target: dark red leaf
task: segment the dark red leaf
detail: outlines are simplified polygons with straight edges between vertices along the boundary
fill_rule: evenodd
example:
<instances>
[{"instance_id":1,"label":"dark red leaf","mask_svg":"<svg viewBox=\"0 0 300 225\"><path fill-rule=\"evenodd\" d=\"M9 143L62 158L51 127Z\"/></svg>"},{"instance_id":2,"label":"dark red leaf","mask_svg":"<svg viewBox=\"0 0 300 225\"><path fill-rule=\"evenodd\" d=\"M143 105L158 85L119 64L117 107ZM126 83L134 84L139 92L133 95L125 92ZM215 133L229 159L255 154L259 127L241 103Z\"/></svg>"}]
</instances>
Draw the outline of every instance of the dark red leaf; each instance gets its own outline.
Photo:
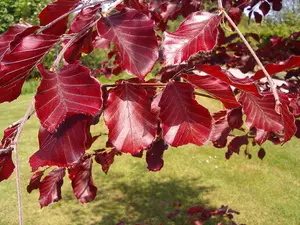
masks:
<instances>
[{"instance_id":1,"label":"dark red leaf","mask_svg":"<svg viewBox=\"0 0 300 225\"><path fill-rule=\"evenodd\" d=\"M58 37L47 35L31 35L22 39L19 45L11 52L5 55L0 65L0 103L7 101L12 101L16 99L21 93L21 89L23 84L29 73L33 68L42 58L58 40Z\"/></svg>"},{"instance_id":2,"label":"dark red leaf","mask_svg":"<svg viewBox=\"0 0 300 225\"><path fill-rule=\"evenodd\" d=\"M254 12L254 16L256 23L261 23L262 19L262 15L259 13L255 11Z\"/></svg>"},{"instance_id":3,"label":"dark red leaf","mask_svg":"<svg viewBox=\"0 0 300 225\"><path fill-rule=\"evenodd\" d=\"M4 134L1 142L0 148L2 149L6 149L10 147L10 146L13 142L16 136L17 132L18 129L20 124L17 124L13 126L10 126L4 130Z\"/></svg>"},{"instance_id":4,"label":"dark red leaf","mask_svg":"<svg viewBox=\"0 0 300 225\"><path fill-rule=\"evenodd\" d=\"M11 127L9 127L4 130L4 134L1 142L0 145L0 182L4 180L4 179L8 179L11 175L15 167L12 160L12 151L13 149L11 145L13 144L17 131L18 127L19 129L19 124L16 125ZM2 152L1 154L1 151L5 151L6 152Z\"/></svg>"},{"instance_id":5,"label":"dark red leaf","mask_svg":"<svg viewBox=\"0 0 300 225\"><path fill-rule=\"evenodd\" d=\"M230 128L227 120L227 116L223 116L225 117L222 117L217 120L216 120L214 116L214 120L213 127L212 131L211 140L213 144L216 148L222 148L226 146L227 142L227 138L231 130L231 128Z\"/></svg>"},{"instance_id":6,"label":"dark red leaf","mask_svg":"<svg viewBox=\"0 0 300 225\"><path fill-rule=\"evenodd\" d=\"M175 32L171 33L165 32L164 37L163 49L165 60L165 65L169 65L178 64L187 60L194 54L200 52L209 52L216 46L217 42L218 32L218 27L222 16L205 12L196 12L189 15L186 20L181 23L179 27Z\"/></svg>"},{"instance_id":7,"label":"dark red leaf","mask_svg":"<svg viewBox=\"0 0 300 225\"><path fill-rule=\"evenodd\" d=\"M228 116L227 118L229 126L233 129L237 129L241 128L241 127L243 124L243 120L242 116L243 118L242 108L240 107L233 109L228 112Z\"/></svg>"},{"instance_id":8,"label":"dark red leaf","mask_svg":"<svg viewBox=\"0 0 300 225\"><path fill-rule=\"evenodd\" d=\"M219 66L201 65L196 67L197 69L215 77L225 82L230 85L237 87L237 88L258 96L260 96L260 95L257 88L252 79L246 78L242 79L234 77L230 72L223 69Z\"/></svg>"},{"instance_id":9,"label":"dark red leaf","mask_svg":"<svg viewBox=\"0 0 300 225\"><path fill-rule=\"evenodd\" d=\"M92 159L93 158L89 157L74 167L68 170L69 172L69 177L72 181L72 183L73 191L77 199L82 203L86 203L91 201L95 199L97 192L97 187L95 187L93 182L92 175Z\"/></svg>"},{"instance_id":10,"label":"dark red leaf","mask_svg":"<svg viewBox=\"0 0 300 225\"><path fill-rule=\"evenodd\" d=\"M73 116L66 120L59 128L55 133L49 133L45 128L40 128L39 133L39 143L40 149L30 157L29 162L34 172L40 167L45 166L55 166L64 167L71 166L78 162L81 157L84 153L87 146L87 142L91 137L89 130L89 125L88 121L85 117L81 116Z\"/></svg>"},{"instance_id":11,"label":"dark red leaf","mask_svg":"<svg viewBox=\"0 0 300 225\"><path fill-rule=\"evenodd\" d=\"M246 122L249 127L255 127L262 130L267 131L280 132L283 128L281 117L280 115L276 113L275 108L275 101L272 93L266 94L263 97L259 98L247 93L243 92L239 99L243 106L244 113L246 116Z\"/></svg>"},{"instance_id":12,"label":"dark red leaf","mask_svg":"<svg viewBox=\"0 0 300 225\"><path fill-rule=\"evenodd\" d=\"M102 168L103 172L107 174L109 169L111 165L114 161L114 158L116 154L116 150L114 149L113 148L110 152L102 151L97 151L95 155L95 161L102 166Z\"/></svg>"},{"instance_id":13,"label":"dark red leaf","mask_svg":"<svg viewBox=\"0 0 300 225\"><path fill-rule=\"evenodd\" d=\"M179 10L181 14L183 17L187 17L192 13L200 10L200 9L202 2L201 0L182 0L182 5L180 10Z\"/></svg>"},{"instance_id":14,"label":"dark red leaf","mask_svg":"<svg viewBox=\"0 0 300 225\"><path fill-rule=\"evenodd\" d=\"M132 8L138 11L147 15L148 15L149 11L145 1L143 0L124 0L124 4L131 8Z\"/></svg>"},{"instance_id":15,"label":"dark red leaf","mask_svg":"<svg viewBox=\"0 0 300 225\"><path fill-rule=\"evenodd\" d=\"M31 34L36 31L39 27L37 26L32 26L29 24L16 24L12 26L5 32L5 33L0 36L0 61L2 60L3 56L13 50L20 42L23 38Z\"/></svg>"},{"instance_id":16,"label":"dark red leaf","mask_svg":"<svg viewBox=\"0 0 300 225\"><path fill-rule=\"evenodd\" d=\"M296 120L295 122L296 128L297 126L297 132L296 130L295 136L298 138L300 138L300 120Z\"/></svg>"},{"instance_id":17,"label":"dark red leaf","mask_svg":"<svg viewBox=\"0 0 300 225\"><path fill-rule=\"evenodd\" d=\"M41 182L39 187L40 193L39 201L41 208L47 206L52 203L59 201L61 198L61 188L63 184L63 178L65 175L65 168L56 168L58 169L53 169Z\"/></svg>"},{"instance_id":18,"label":"dark red leaf","mask_svg":"<svg viewBox=\"0 0 300 225\"><path fill-rule=\"evenodd\" d=\"M15 167L12 160L12 151L10 151L6 153L0 153L0 182L4 180L9 178L13 172L13 171Z\"/></svg>"},{"instance_id":19,"label":"dark red leaf","mask_svg":"<svg viewBox=\"0 0 300 225\"><path fill-rule=\"evenodd\" d=\"M159 103L161 99L162 95L163 92L160 92L156 94L151 104L151 112L154 114L158 114L160 110Z\"/></svg>"},{"instance_id":20,"label":"dark red leaf","mask_svg":"<svg viewBox=\"0 0 300 225\"><path fill-rule=\"evenodd\" d=\"M260 129L257 129L255 138L255 142L261 146L269 137L269 133L270 132L266 131Z\"/></svg>"},{"instance_id":21,"label":"dark red leaf","mask_svg":"<svg viewBox=\"0 0 300 225\"><path fill-rule=\"evenodd\" d=\"M93 47L97 49L109 49L110 45L110 41L106 39L100 37L96 37L93 43Z\"/></svg>"},{"instance_id":22,"label":"dark red leaf","mask_svg":"<svg viewBox=\"0 0 300 225\"><path fill-rule=\"evenodd\" d=\"M269 64L265 66L266 69L270 75L272 75L278 73L295 68L300 67L300 56L291 56L289 59L284 62L282 62L274 64ZM255 73L255 75L250 79L257 80L258 80L265 77L265 76L262 70L260 70Z\"/></svg>"},{"instance_id":23,"label":"dark red leaf","mask_svg":"<svg viewBox=\"0 0 300 225\"><path fill-rule=\"evenodd\" d=\"M289 107L289 102L290 104L288 97L285 95L281 94L280 97L280 103L281 101L280 109L282 121L282 123L284 127L284 143L288 141L293 137L297 130L297 128L295 124L295 119L292 113L290 112Z\"/></svg>"},{"instance_id":24,"label":"dark red leaf","mask_svg":"<svg viewBox=\"0 0 300 225\"><path fill-rule=\"evenodd\" d=\"M43 9L39 15L40 23L41 26L44 26L52 22L56 19L73 9L77 6L80 1L81 0L56 0L58 1L49 4ZM59 35L58 36L63 34L66 30L67 29L68 15L66 15L66 16L51 26L42 33L48 34L57 35Z\"/></svg>"},{"instance_id":25,"label":"dark red leaf","mask_svg":"<svg viewBox=\"0 0 300 225\"><path fill-rule=\"evenodd\" d=\"M111 90L110 90L107 102L107 107L104 111L104 119L109 131L109 138L111 142L117 150L127 153L135 154L149 146L153 142L157 127L157 120L155 115L150 112L151 103L148 97L147 92L143 89L128 83L125 83Z\"/></svg>"},{"instance_id":26,"label":"dark red leaf","mask_svg":"<svg viewBox=\"0 0 300 225\"><path fill-rule=\"evenodd\" d=\"M169 145L176 147L190 143L200 146L204 144L208 141L211 132L212 124L212 119L208 110L202 106L198 104L193 95L194 89L190 84L186 83L174 82L170 82L167 86L163 92L160 102L159 101L160 112L159 116L161 120L162 127L164 139Z\"/></svg>"},{"instance_id":27,"label":"dark red leaf","mask_svg":"<svg viewBox=\"0 0 300 225\"><path fill-rule=\"evenodd\" d=\"M147 165L148 170L153 171L160 171L164 164L163 155L164 151L168 149L168 146L163 139L159 139L153 142L153 143L147 151L146 156L146 160L148 167Z\"/></svg>"},{"instance_id":28,"label":"dark red leaf","mask_svg":"<svg viewBox=\"0 0 300 225\"><path fill-rule=\"evenodd\" d=\"M133 9L123 9L122 11L102 19L98 22L97 27L98 32L101 37L111 41L115 44L122 58L121 61L121 67L125 68L130 73L136 75L139 79L143 80L145 76L151 71L158 57L158 48L157 39L154 30L154 22L148 18L145 14L139 12Z\"/></svg>"},{"instance_id":29,"label":"dark red leaf","mask_svg":"<svg viewBox=\"0 0 300 225\"><path fill-rule=\"evenodd\" d=\"M238 25L240 23L242 16L242 10L240 8L236 7L233 7L228 10L228 14L232 20L233 20L236 25ZM229 25L231 26L230 23Z\"/></svg>"},{"instance_id":30,"label":"dark red leaf","mask_svg":"<svg viewBox=\"0 0 300 225\"><path fill-rule=\"evenodd\" d=\"M258 157L262 160L265 156L266 154L264 149L262 148L260 148L258 152Z\"/></svg>"},{"instance_id":31,"label":"dark red leaf","mask_svg":"<svg viewBox=\"0 0 300 225\"><path fill-rule=\"evenodd\" d=\"M223 103L226 108L235 108L240 106L235 97L229 84L209 75L183 74L182 77L190 83L196 87L203 90L217 98Z\"/></svg>"},{"instance_id":32,"label":"dark red leaf","mask_svg":"<svg viewBox=\"0 0 300 225\"><path fill-rule=\"evenodd\" d=\"M27 187L27 192L30 193L34 190L37 189L39 189L41 181L41 179L44 173L44 171L39 171L37 172L31 177L29 185Z\"/></svg>"},{"instance_id":33,"label":"dark red leaf","mask_svg":"<svg viewBox=\"0 0 300 225\"><path fill-rule=\"evenodd\" d=\"M260 4L259 8L262 12L264 16L266 16L270 10L270 6L268 2L265 1Z\"/></svg>"},{"instance_id":34,"label":"dark red leaf","mask_svg":"<svg viewBox=\"0 0 300 225\"><path fill-rule=\"evenodd\" d=\"M95 37L92 28L86 32L82 33L82 34L67 50L64 55L64 59L69 63L71 64L80 59L82 51L83 52L88 53L92 52L93 48L93 40ZM74 34L78 33L92 25L96 20L97 18L97 13L100 9L99 10L99 5L96 5L96 6L84 9L78 14L77 14L72 23L70 26L69 34ZM84 45L86 49L82 49L84 48ZM67 45L68 41L66 41Z\"/></svg>"},{"instance_id":35,"label":"dark red leaf","mask_svg":"<svg viewBox=\"0 0 300 225\"><path fill-rule=\"evenodd\" d=\"M248 143L248 136L246 135L242 136L238 136L233 139L232 140L229 144L228 147L228 151L235 152L233 153L239 154L241 146L244 145L248 145L249 141Z\"/></svg>"},{"instance_id":36,"label":"dark red leaf","mask_svg":"<svg viewBox=\"0 0 300 225\"><path fill-rule=\"evenodd\" d=\"M75 114L82 114L91 115L95 116L99 112L102 105L101 92L100 84L95 78L90 75L90 70L87 68L76 64L72 64L65 67L59 72L50 72L44 69L42 63L38 67L40 73L42 77L42 80L35 97L36 102L35 107L37 111L37 115L41 122L41 125L50 132L54 132L64 120Z\"/></svg>"},{"instance_id":37,"label":"dark red leaf","mask_svg":"<svg viewBox=\"0 0 300 225\"><path fill-rule=\"evenodd\" d=\"M258 98L250 94L242 93L240 97L240 102L242 103L244 112L247 117L246 122L249 127L254 127L258 130L262 130L268 132L272 132L280 134L284 131L284 138L283 142L287 142L294 135L296 131L295 120L293 115L289 109L289 101L286 95L282 93L279 94L281 104L280 107L280 115L275 110L275 101L274 97L272 93L265 93L262 98ZM262 141L267 134L262 134L262 138L258 137L257 138L261 144Z\"/></svg>"},{"instance_id":38,"label":"dark red leaf","mask_svg":"<svg viewBox=\"0 0 300 225\"><path fill-rule=\"evenodd\" d=\"M277 11L281 10L282 8L282 0L272 0L269 2L272 2L272 10Z\"/></svg>"}]
</instances>

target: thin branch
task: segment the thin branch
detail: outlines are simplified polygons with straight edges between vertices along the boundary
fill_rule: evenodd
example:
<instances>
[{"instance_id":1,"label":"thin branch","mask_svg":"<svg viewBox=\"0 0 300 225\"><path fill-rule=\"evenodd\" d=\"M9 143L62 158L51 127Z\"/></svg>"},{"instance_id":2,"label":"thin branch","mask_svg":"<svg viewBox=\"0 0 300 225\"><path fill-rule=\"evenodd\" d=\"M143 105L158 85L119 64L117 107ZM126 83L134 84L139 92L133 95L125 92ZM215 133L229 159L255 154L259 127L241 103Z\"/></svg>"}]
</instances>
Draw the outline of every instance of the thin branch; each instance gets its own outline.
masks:
<instances>
[{"instance_id":1,"label":"thin branch","mask_svg":"<svg viewBox=\"0 0 300 225\"><path fill-rule=\"evenodd\" d=\"M167 83L128 83L130 82L126 83L127 84L133 85L141 87L163 87L167 86ZM112 87L116 87L120 85L123 85L124 83L123 84L121 83L119 84L103 84L102 86L103 88Z\"/></svg>"},{"instance_id":2,"label":"thin branch","mask_svg":"<svg viewBox=\"0 0 300 225\"><path fill-rule=\"evenodd\" d=\"M38 30L38 33L40 33L44 31L53 25L57 22L73 13L77 11L81 10L90 6L96 5L102 3L106 2L110 2L112 0L106 0L98 2L94 2L84 5L80 6L82 7L77 7L74 9L62 15L48 24L42 27Z\"/></svg>"},{"instance_id":3,"label":"thin branch","mask_svg":"<svg viewBox=\"0 0 300 225\"><path fill-rule=\"evenodd\" d=\"M31 115L35 100L33 98L33 100L29 107L28 107L27 111L22 120L18 128L17 133L14 139L13 144L13 150L15 150L15 160L16 176L17 194L18 198L18 202L19 220L19 225L23 225L24 224L23 220L22 205L21 191L20 178L20 172L18 154L18 145L20 136L24 128L24 126L26 122L30 116Z\"/></svg>"},{"instance_id":4,"label":"thin branch","mask_svg":"<svg viewBox=\"0 0 300 225\"><path fill-rule=\"evenodd\" d=\"M61 60L62 59L64 54L71 45L73 44L87 32L97 23L99 19L97 19L97 20L90 24L84 28L79 32L74 35L63 48L58 55L55 60L53 64L53 66L55 70L59 68L59 64Z\"/></svg>"},{"instance_id":5,"label":"thin branch","mask_svg":"<svg viewBox=\"0 0 300 225\"><path fill-rule=\"evenodd\" d=\"M281 104L279 98L279 96L277 90L276 85L271 77L265 68L260 60L251 46L244 36L234 22L226 12L225 10L222 10L223 13L226 18L232 26L236 31L242 40L245 44L252 55L256 61L260 68L263 72L267 78L269 84L272 92L274 96L276 104L275 109L278 114L280 114L279 105Z\"/></svg>"}]
</instances>

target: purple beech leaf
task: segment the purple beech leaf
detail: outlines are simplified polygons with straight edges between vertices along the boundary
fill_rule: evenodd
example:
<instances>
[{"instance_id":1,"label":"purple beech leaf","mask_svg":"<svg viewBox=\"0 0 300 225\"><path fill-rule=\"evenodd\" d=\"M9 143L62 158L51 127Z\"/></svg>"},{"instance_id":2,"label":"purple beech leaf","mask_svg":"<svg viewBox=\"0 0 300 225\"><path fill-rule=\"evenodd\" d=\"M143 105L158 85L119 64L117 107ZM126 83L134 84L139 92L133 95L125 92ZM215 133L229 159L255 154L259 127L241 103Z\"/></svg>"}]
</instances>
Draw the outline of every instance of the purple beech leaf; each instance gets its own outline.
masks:
<instances>
[{"instance_id":1,"label":"purple beech leaf","mask_svg":"<svg viewBox=\"0 0 300 225\"><path fill-rule=\"evenodd\" d=\"M87 67L84 67L77 64L72 64L65 67L59 72L50 72L44 69L43 65L39 64L38 69L42 77L42 79L35 98L36 101L35 106L37 113L37 115L41 122L41 125L50 132L54 132L64 120L75 114L83 114L95 116L100 110L102 104L100 83L95 78L91 76L90 71Z\"/></svg>"},{"instance_id":2,"label":"purple beech leaf","mask_svg":"<svg viewBox=\"0 0 300 225\"><path fill-rule=\"evenodd\" d=\"M252 79L246 78L242 79L234 77L230 72L223 69L219 66L203 65L199 65L201 66L196 66L196 69L204 72L227 83L228 84L233 86L246 92L248 92L256 96L260 96L260 95L257 88Z\"/></svg>"},{"instance_id":3,"label":"purple beech leaf","mask_svg":"<svg viewBox=\"0 0 300 225\"><path fill-rule=\"evenodd\" d=\"M20 43L23 38L31 34L36 31L39 27L37 26L32 26L29 24L16 24L12 26L11 25L7 31L0 36L0 61L2 60L3 56L11 51Z\"/></svg>"},{"instance_id":4,"label":"purple beech leaf","mask_svg":"<svg viewBox=\"0 0 300 225\"><path fill-rule=\"evenodd\" d=\"M40 25L44 26L52 22L56 19L73 9L79 4L80 0L56 0L58 1L49 4L43 9L39 15ZM68 16L67 16L57 22L53 25L46 29L43 33L48 34L56 35L58 36L64 34L67 28L68 18Z\"/></svg>"},{"instance_id":5,"label":"purple beech leaf","mask_svg":"<svg viewBox=\"0 0 300 225\"><path fill-rule=\"evenodd\" d=\"M105 174L107 174L109 169L111 165L114 161L114 158L116 154L116 150L114 149L113 148L110 152L102 151L100 150L96 151L95 157L95 161L102 166L102 169Z\"/></svg>"},{"instance_id":6,"label":"purple beech leaf","mask_svg":"<svg viewBox=\"0 0 300 225\"><path fill-rule=\"evenodd\" d=\"M212 131L211 140L215 148L222 148L226 146L227 142L227 138L231 130L231 129L229 126L227 116L227 111L223 110L213 114L213 127Z\"/></svg>"},{"instance_id":7,"label":"purple beech leaf","mask_svg":"<svg viewBox=\"0 0 300 225\"><path fill-rule=\"evenodd\" d=\"M160 140L155 140L147 151L146 156L146 161L148 165L147 168L151 171L160 171L164 164L163 155L164 151L168 149L168 146L163 139L158 139Z\"/></svg>"},{"instance_id":8,"label":"purple beech leaf","mask_svg":"<svg viewBox=\"0 0 300 225\"><path fill-rule=\"evenodd\" d=\"M274 97L272 93L266 93L260 98L254 96L246 93L242 93L239 100L243 106L244 113L246 116L246 122L249 127L254 127L258 130L262 130L266 132L272 132L276 133L280 135L284 132L284 138L283 143L289 141L296 132L296 128L295 121L293 114L289 111L289 101L287 96L282 93L279 94L281 104L280 107L280 115L275 110L275 101ZM264 139L258 138L256 139L260 140L259 143L263 143ZM265 136L266 134L262 135Z\"/></svg>"},{"instance_id":9,"label":"purple beech leaf","mask_svg":"<svg viewBox=\"0 0 300 225\"><path fill-rule=\"evenodd\" d=\"M10 126L4 130L4 134L0 145L0 148L3 149L9 148L12 143L13 145L13 142L15 138L20 124L16 124L18 125Z\"/></svg>"},{"instance_id":10,"label":"purple beech leaf","mask_svg":"<svg viewBox=\"0 0 300 225\"><path fill-rule=\"evenodd\" d=\"M264 149L262 148L260 148L258 152L258 156L261 160L265 157L266 153Z\"/></svg>"},{"instance_id":11,"label":"purple beech leaf","mask_svg":"<svg viewBox=\"0 0 300 225\"><path fill-rule=\"evenodd\" d=\"M237 101L229 84L218 79L212 76L208 75L185 74L184 74L180 76L182 77L195 87L203 90L215 97L221 101L225 107L229 109L239 107L240 105Z\"/></svg>"},{"instance_id":12,"label":"purple beech leaf","mask_svg":"<svg viewBox=\"0 0 300 225\"><path fill-rule=\"evenodd\" d=\"M92 139L89 129L89 122L85 117L76 115L71 117L64 122L55 133L50 133L44 128L40 128L39 133L39 143L40 149L36 152L30 157L29 162L32 168L32 171L36 171L39 167L46 166L53 166L66 167L71 166L78 162L83 154L88 145L88 140Z\"/></svg>"},{"instance_id":13,"label":"purple beech leaf","mask_svg":"<svg viewBox=\"0 0 300 225\"><path fill-rule=\"evenodd\" d=\"M67 50L64 55L64 59L69 63L71 64L80 59L82 51L83 52L88 53L92 52L93 48L93 36L95 37L91 27L91 29L90 30L82 34ZM76 16L70 26L69 34L74 34L78 33L89 26L94 22L96 21L97 17L97 13L100 9L98 4L96 6L84 9L78 14ZM84 50L84 46L88 46L85 52ZM64 42L67 44L68 41Z\"/></svg>"},{"instance_id":14,"label":"purple beech leaf","mask_svg":"<svg viewBox=\"0 0 300 225\"><path fill-rule=\"evenodd\" d=\"M280 132L283 128L280 115L276 113L275 108L275 101L272 93L266 94L263 97L259 98L247 93L243 92L239 99L243 106L244 113L246 116L246 122L249 127L255 127L262 130L267 131Z\"/></svg>"},{"instance_id":15,"label":"purple beech leaf","mask_svg":"<svg viewBox=\"0 0 300 225\"><path fill-rule=\"evenodd\" d=\"M7 101L12 101L16 99L21 93L22 86L25 80L28 76L30 72L43 57L50 49L60 38L55 36L49 35L45 35L39 34L37 35L30 35L22 39L18 46L12 51L4 56L1 62L0 67L0 103Z\"/></svg>"},{"instance_id":16,"label":"purple beech leaf","mask_svg":"<svg viewBox=\"0 0 300 225\"><path fill-rule=\"evenodd\" d=\"M219 15L206 12L196 12L191 14L181 23L179 27L175 32L172 33L164 32L163 52L165 59L165 64L166 66L175 64L179 64L189 59L193 55L199 52L208 52L212 50L216 46L217 42L218 32L218 28L221 18Z\"/></svg>"},{"instance_id":17,"label":"purple beech leaf","mask_svg":"<svg viewBox=\"0 0 300 225\"><path fill-rule=\"evenodd\" d=\"M228 151L233 152L237 154L239 154L241 146L244 145L248 145L249 141L248 143L248 136L246 135L242 136L238 136L232 139L228 146Z\"/></svg>"},{"instance_id":18,"label":"purple beech leaf","mask_svg":"<svg viewBox=\"0 0 300 225\"><path fill-rule=\"evenodd\" d=\"M295 68L300 67L300 56L291 56L289 59L283 62L273 64L269 64L265 66L266 69L270 75L272 75L288 70ZM260 70L255 73L255 75L250 79L256 80L260 80L260 79L265 77L265 75L262 70Z\"/></svg>"},{"instance_id":19,"label":"purple beech leaf","mask_svg":"<svg viewBox=\"0 0 300 225\"><path fill-rule=\"evenodd\" d=\"M146 148L151 144L154 139L157 127L157 120L155 114L150 112L151 103L147 93L144 89L129 83L119 84L116 88L110 90L107 101L107 106L104 110L104 120L109 130L109 139L116 149L125 153L130 153L133 155Z\"/></svg>"},{"instance_id":20,"label":"purple beech leaf","mask_svg":"<svg viewBox=\"0 0 300 225\"><path fill-rule=\"evenodd\" d=\"M295 119L292 112L289 109L289 105L290 103L288 97L285 95L281 94L280 97L280 103L281 101L280 109L281 113L282 123L284 127L284 139L283 141L284 143L288 141L293 137L297 130L297 128L295 124Z\"/></svg>"},{"instance_id":21,"label":"purple beech leaf","mask_svg":"<svg viewBox=\"0 0 300 225\"><path fill-rule=\"evenodd\" d=\"M28 186L27 187L27 192L30 193L34 190L37 189L39 189L41 181L42 176L44 175L44 171L39 171L35 173L34 173L30 180L30 182Z\"/></svg>"},{"instance_id":22,"label":"purple beech leaf","mask_svg":"<svg viewBox=\"0 0 300 225\"><path fill-rule=\"evenodd\" d=\"M90 157L81 162L77 165L69 169L69 178L71 179L72 183L73 191L77 199L82 203L86 203L91 201L95 199L97 192L97 187L95 186L94 185L92 177L92 158Z\"/></svg>"},{"instance_id":23,"label":"purple beech leaf","mask_svg":"<svg viewBox=\"0 0 300 225\"><path fill-rule=\"evenodd\" d=\"M98 32L101 37L113 42L116 46L121 56L121 67L127 70L131 74L135 74L141 81L151 71L158 57L158 47L157 38L154 31L154 22L148 18L145 14L139 12L133 9L125 8L122 11L101 19L97 24L97 28Z\"/></svg>"},{"instance_id":24,"label":"purple beech leaf","mask_svg":"<svg viewBox=\"0 0 300 225\"><path fill-rule=\"evenodd\" d=\"M106 39L100 37L96 37L94 41L93 42L93 47L96 49L105 49L105 50L109 49L110 45L110 41Z\"/></svg>"},{"instance_id":25,"label":"purple beech leaf","mask_svg":"<svg viewBox=\"0 0 300 225\"><path fill-rule=\"evenodd\" d=\"M10 151L6 153L0 153L0 182L9 178L13 172L15 167L12 160L12 151Z\"/></svg>"},{"instance_id":26,"label":"purple beech leaf","mask_svg":"<svg viewBox=\"0 0 300 225\"><path fill-rule=\"evenodd\" d=\"M159 103L160 110L159 117L160 118L163 132L163 137L167 144L176 147L184 145L190 143L200 146L206 143L209 139L212 127L212 119L210 114L208 110L199 104L198 104L193 95L194 89L190 84L186 83L174 82L170 82L165 89L162 94L161 99Z\"/></svg>"},{"instance_id":27,"label":"purple beech leaf","mask_svg":"<svg viewBox=\"0 0 300 225\"><path fill-rule=\"evenodd\" d=\"M39 201L41 208L47 206L52 203L59 201L61 198L61 188L63 184L63 179L65 175L65 168L56 168L58 169L53 169L41 182L39 187L40 193Z\"/></svg>"},{"instance_id":28,"label":"purple beech leaf","mask_svg":"<svg viewBox=\"0 0 300 225\"><path fill-rule=\"evenodd\" d=\"M255 142L259 145L261 146L268 138L269 137L269 133L270 132L266 131L260 129L257 129L255 138Z\"/></svg>"},{"instance_id":29,"label":"purple beech leaf","mask_svg":"<svg viewBox=\"0 0 300 225\"><path fill-rule=\"evenodd\" d=\"M228 123L231 129L238 129L242 127L243 123L243 118L242 118L243 116L242 107L238 107L233 109L228 112L228 116L227 117Z\"/></svg>"}]
</instances>

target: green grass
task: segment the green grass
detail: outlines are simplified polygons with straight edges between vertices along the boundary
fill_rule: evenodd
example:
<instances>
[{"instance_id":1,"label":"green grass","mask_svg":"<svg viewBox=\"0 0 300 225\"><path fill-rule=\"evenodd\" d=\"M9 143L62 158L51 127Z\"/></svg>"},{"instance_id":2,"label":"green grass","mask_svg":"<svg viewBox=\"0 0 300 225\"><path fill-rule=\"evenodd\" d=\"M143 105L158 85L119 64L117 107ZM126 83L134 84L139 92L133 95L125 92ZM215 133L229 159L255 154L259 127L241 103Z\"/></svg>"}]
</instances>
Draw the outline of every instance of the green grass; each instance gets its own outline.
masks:
<instances>
[{"instance_id":1,"label":"green grass","mask_svg":"<svg viewBox=\"0 0 300 225\"><path fill-rule=\"evenodd\" d=\"M65 177L62 194L63 198L60 202L53 204L46 208L40 209L38 202L39 195L37 190L30 194L26 193L26 187L31 175L28 159L38 148L37 134L38 130L38 120L33 116L28 122L22 135L19 149L21 165L21 180L25 225L114 225L122 219L128 225L143 223L158 225L160 221L165 225L182 225L181 216L171 221L166 218L167 214L174 209L170 206L173 202L181 202L183 210L190 206L198 204L208 207L219 207L223 204L228 205L242 213L235 218L238 222L250 225L300 225L300 142L296 139L282 146L264 145L267 154L263 162L255 156L257 149L251 149L254 157L250 161L243 156L234 155L228 162L224 158L225 149L214 149L209 145L200 148L192 145L185 146L177 149L171 148L165 152L165 166L159 173L147 172L145 158L140 159L125 155L116 158L107 176L102 172L100 166L94 163L94 181L99 190L95 201L87 204L80 204L73 195L69 179ZM0 183L0 225L17 225L17 204L15 182L15 174L8 180ZM13 103L0 105L0 126L1 130L23 115L33 96L29 95L23 95ZM94 150L104 145L105 141L104 137L93 146ZM96 130L103 130L103 125L97 125ZM208 101L201 102L206 105L215 105Z\"/></svg>"}]
</instances>

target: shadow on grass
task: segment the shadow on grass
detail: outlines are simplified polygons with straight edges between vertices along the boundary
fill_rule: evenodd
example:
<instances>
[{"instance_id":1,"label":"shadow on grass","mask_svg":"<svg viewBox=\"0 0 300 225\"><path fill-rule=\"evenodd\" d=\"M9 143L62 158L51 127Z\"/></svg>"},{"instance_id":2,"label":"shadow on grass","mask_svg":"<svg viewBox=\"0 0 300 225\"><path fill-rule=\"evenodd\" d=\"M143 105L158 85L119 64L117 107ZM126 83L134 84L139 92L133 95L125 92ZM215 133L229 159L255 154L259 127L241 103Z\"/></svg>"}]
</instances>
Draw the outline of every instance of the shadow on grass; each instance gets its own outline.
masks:
<instances>
[{"instance_id":1,"label":"shadow on grass","mask_svg":"<svg viewBox=\"0 0 300 225\"><path fill-rule=\"evenodd\" d=\"M208 209L213 208L207 201L203 200L205 194L212 190L214 187L206 187L199 185L199 179L186 179L182 180L177 178L169 178L161 181L147 179L135 180L131 180L126 182L122 182L124 174L119 176L115 174L114 179L110 179L106 182L105 187L98 191L98 196L93 204L89 206L94 217L95 221L87 223L86 218L80 212L80 210L75 210L71 212L74 224L109 225L114 225L121 221L125 222L126 225L157 225L161 224L166 225L181 225L186 224L186 216L187 208L197 205L199 205ZM168 214L173 212L177 209L183 211L171 220L167 218ZM65 201L74 197L70 195L64 197ZM215 220L204 224L217 224ZM176 203L181 203L183 206L176 206Z\"/></svg>"}]
</instances>

